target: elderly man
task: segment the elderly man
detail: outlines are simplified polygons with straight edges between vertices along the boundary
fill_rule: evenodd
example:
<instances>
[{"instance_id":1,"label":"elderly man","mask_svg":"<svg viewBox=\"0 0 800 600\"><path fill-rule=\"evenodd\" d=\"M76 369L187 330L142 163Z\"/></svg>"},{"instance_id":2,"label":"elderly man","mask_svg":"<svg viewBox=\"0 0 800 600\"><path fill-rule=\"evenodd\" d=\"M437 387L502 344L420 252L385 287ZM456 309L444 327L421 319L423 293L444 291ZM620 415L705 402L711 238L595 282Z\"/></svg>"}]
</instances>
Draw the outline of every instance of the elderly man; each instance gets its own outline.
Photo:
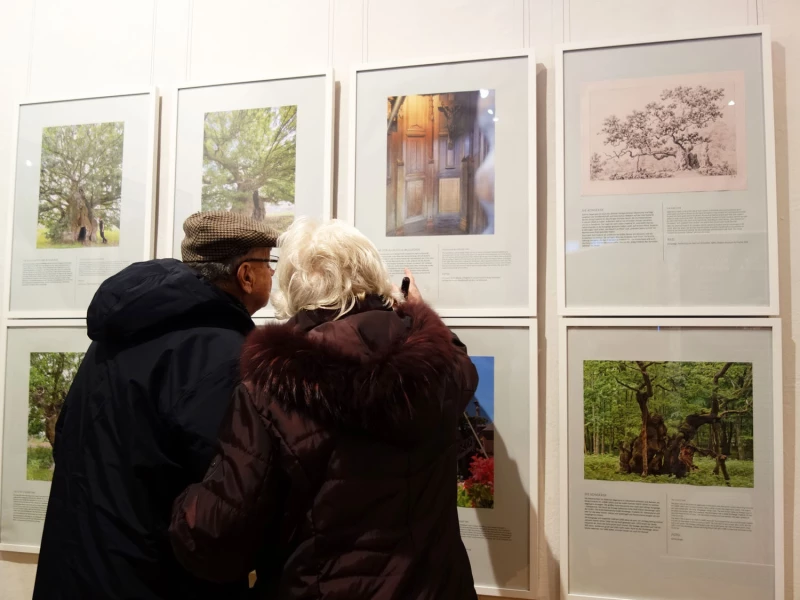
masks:
<instances>
[{"instance_id":1,"label":"elderly man","mask_svg":"<svg viewBox=\"0 0 800 600\"><path fill-rule=\"evenodd\" d=\"M215 585L199 581L184 571L173 557L167 532L173 499L190 483L201 480L214 454L217 432L238 379L238 360L243 341L254 325L250 316L268 303L275 259L269 256L278 236L270 226L226 211L194 214L184 223L183 261L157 260L134 264L107 280L99 289L87 312L88 336L93 340L65 401L58 423L54 448L55 470L44 530L33 600L150 599L235 599L247 592L247 581L231 585Z\"/></svg>"}]
</instances>

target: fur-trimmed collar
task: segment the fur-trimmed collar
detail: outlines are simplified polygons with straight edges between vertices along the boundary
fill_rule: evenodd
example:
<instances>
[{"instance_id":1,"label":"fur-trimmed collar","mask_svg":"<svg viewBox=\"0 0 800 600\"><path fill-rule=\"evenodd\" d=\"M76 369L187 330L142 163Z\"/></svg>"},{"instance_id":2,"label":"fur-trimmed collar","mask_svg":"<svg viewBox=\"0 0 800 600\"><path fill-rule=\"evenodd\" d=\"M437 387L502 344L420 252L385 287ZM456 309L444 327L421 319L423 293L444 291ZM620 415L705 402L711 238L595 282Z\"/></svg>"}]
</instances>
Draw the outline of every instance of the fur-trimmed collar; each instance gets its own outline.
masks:
<instances>
[{"instance_id":1,"label":"fur-trimmed collar","mask_svg":"<svg viewBox=\"0 0 800 600\"><path fill-rule=\"evenodd\" d=\"M458 349L454 346L452 334L433 310L421 303L407 304L395 310L377 308L368 302L338 321L323 320L308 328L307 323L319 318L319 314L306 314L283 324L265 326L252 333L243 347L242 376L255 392L255 400L261 407L274 401L286 412L296 412L327 425L377 432L389 437L414 435L412 431L437 422L443 406L444 380L459 377Z\"/></svg>"}]
</instances>

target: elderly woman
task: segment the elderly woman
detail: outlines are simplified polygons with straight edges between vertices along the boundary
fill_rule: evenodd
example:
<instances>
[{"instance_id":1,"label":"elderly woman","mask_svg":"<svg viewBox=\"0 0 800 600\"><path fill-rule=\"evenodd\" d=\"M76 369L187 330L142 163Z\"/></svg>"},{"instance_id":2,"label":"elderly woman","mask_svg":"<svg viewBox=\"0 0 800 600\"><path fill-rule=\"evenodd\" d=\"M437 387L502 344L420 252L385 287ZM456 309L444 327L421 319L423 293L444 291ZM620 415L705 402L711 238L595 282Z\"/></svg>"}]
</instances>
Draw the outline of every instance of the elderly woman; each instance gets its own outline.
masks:
<instances>
[{"instance_id":1,"label":"elderly woman","mask_svg":"<svg viewBox=\"0 0 800 600\"><path fill-rule=\"evenodd\" d=\"M299 219L279 241L281 252L276 274L279 291L272 298L278 314L289 322L260 329L246 342L242 360L242 380L220 434L220 449L203 482L189 487L175 502L170 535L177 558L192 573L213 581L235 580L257 570L256 596L264 599L417 600L467 600L476 598L468 557L460 538L455 483L457 420L477 387L477 374L464 347L420 297L413 282L406 302L397 303L396 293L375 246L357 230L336 220L322 225Z\"/></svg>"}]
</instances>

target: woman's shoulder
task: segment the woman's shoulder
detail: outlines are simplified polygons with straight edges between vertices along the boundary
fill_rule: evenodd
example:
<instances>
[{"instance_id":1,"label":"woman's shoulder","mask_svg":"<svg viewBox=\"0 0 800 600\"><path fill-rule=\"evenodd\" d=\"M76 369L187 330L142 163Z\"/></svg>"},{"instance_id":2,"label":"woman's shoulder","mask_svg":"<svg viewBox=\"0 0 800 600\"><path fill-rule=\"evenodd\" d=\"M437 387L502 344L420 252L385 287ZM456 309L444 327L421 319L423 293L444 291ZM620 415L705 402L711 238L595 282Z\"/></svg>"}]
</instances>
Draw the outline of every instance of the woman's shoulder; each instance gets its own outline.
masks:
<instances>
[{"instance_id":1,"label":"woman's shoulder","mask_svg":"<svg viewBox=\"0 0 800 600\"><path fill-rule=\"evenodd\" d=\"M276 402L287 415L297 413L332 426L370 430L412 426L415 415L428 414L444 382L459 380L464 358L463 348L454 343L453 335L434 311L420 302L403 306L393 311L367 311L322 324L307 331L299 330L290 323L267 326L252 334L245 344L241 366L243 379L250 385L261 402Z\"/></svg>"}]
</instances>

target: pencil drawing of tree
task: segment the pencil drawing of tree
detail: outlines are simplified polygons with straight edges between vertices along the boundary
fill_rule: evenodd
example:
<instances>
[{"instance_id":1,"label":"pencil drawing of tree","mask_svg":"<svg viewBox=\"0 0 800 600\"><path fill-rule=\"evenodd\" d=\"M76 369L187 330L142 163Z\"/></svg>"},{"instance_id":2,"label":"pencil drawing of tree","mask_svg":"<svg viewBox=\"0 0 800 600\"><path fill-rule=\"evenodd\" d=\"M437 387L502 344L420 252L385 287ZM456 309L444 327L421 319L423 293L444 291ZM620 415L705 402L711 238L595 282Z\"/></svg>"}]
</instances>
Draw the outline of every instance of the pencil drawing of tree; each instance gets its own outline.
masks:
<instances>
[{"instance_id":1,"label":"pencil drawing of tree","mask_svg":"<svg viewBox=\"0 0 800 600\"><path fill-rule=\"evenodd\" d=\"M226 210L244 214L258 220L266 218L265 203L294 205L295 196L297 106L285 106L207 113L204 125L202 210Z\"/></svg>"},{"instance_id":2,"label":"pencil drawing of tree","mask_svg":"<svg viewBox=\"0 0 800 600\"><path fill-rule=\"evenodd\" d=\"M720 150L728 147L726 137L730 137L730 133L721 121L723 117L725 89L721 88L712 89L703 85L691 86L678 86L662 90L659 101L647 102L642 110L633 110L623 118L611 114L603 120L600 135L604 136L603 142L609 149L607 156L612 161L616 161L616 172L611 174L611 178L630 178L675 177L680 171L701 175L735 175L735 168L726 163L717 166L712 158L715 144ZM597 178L595 164L599 159L592 158L591 173ZM654 170L655 165L663 161L664 165Z\"/></svg>"}]
</instances>

